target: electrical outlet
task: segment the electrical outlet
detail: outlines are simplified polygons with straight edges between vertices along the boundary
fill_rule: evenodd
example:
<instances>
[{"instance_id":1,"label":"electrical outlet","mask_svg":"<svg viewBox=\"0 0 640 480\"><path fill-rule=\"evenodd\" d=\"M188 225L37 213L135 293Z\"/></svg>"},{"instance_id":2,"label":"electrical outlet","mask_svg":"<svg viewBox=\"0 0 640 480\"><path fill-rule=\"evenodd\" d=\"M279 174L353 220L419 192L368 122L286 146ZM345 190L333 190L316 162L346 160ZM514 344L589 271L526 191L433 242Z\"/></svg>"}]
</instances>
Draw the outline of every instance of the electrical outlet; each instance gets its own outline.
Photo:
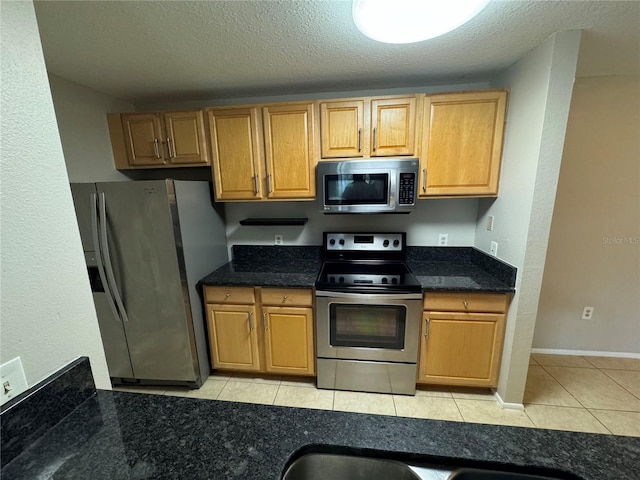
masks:
<instances>
[{"instance_id":1,"label":"electrical outlet","mask_svg":"<svg viewBox=\"0 0 640 480\"><path fill-rule=\"evenodd\" d=\"M448 234L439 234L438 243L439 246L446 246L448 243Z\"/></svg>"},{"instance_id":2,"label":"electrical outlet","mask_svg":"<svg viewBox=\"0 0 640 480\"><path fill-rule=\"evenodd\" d=\"M1 399L0 404L3 404L23 392L28 388L22 364L20 357L17 357L0 366L0 395Z\"/></svg>"},{"instance_id":3,"label":"electrical outlet","mask_svg":"<svg viewBox=\"0 0 640 480\"><path fill-rule=\"evenodd\" d=\"M491 241L490 254L494 256L497 256L498 247L498 243L494 241Z\"/></svg>"},{"instance_id":4,"label":"electrical outlet","mask_svg":"<svg viewBox=\"0 0 640 480\"><path fill-rule=\"evenodd\" d=\"M593 318L594 308L595 307L588 306L584 306L581 318L583 320L590 320Z\"/></svg>"},{"instance_id":5,"label":"electrical outlet","mask_svg":"<svg viewBox=\"0 0 640 480\"><path fill-rule=\"evenodd\" d=\"M489 214L486 227L486 230L491 231L493 231L494 220L494 216Z\"/></svg>"},{"instance_id":6,"label":"electrical outlet","mask_svg":"<svg viewBox=\"0 0 640 480\"><path fill-rule=\"evenodd\" d=\"M283 235L281 234L275 234L274 241L274 245L283 245Z\"/></svg>"}]
</instances>

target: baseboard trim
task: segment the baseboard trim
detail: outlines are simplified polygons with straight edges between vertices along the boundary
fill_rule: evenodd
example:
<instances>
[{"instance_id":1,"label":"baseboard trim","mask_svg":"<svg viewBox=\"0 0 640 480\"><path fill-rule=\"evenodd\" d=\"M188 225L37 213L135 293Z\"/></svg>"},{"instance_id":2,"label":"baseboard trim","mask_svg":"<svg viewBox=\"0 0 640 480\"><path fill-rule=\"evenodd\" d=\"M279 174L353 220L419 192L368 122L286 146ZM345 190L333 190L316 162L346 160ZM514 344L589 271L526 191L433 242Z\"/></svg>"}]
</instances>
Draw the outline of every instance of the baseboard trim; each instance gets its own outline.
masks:
<instances>
[{"instance_id":1,"label":"baseboard trim","mask_svg":"<svg viewBox=\"0 0 640 480\"><path fill-rule=\"evenodd\" d=\"M607 357L630 358L640 359L640 353L622 352L593 351L589 350L579 350L557 349L536 348L532 348L530 353L539 354L571 355L578 356L596 356Z\"/></svg>"},{"instance_id":2,"label":"baseboard trim","mask_svg":"<svg viewBox=\"0 0 640 480\"><path fill-rule=\"evenodd\" d=\"M498 391L494 392L494 396L497 402L502 409L520 410L523 411L525 406L521 403L514 403L504 402L500 395L496 392Z\"/></svg>"}]
</instances>

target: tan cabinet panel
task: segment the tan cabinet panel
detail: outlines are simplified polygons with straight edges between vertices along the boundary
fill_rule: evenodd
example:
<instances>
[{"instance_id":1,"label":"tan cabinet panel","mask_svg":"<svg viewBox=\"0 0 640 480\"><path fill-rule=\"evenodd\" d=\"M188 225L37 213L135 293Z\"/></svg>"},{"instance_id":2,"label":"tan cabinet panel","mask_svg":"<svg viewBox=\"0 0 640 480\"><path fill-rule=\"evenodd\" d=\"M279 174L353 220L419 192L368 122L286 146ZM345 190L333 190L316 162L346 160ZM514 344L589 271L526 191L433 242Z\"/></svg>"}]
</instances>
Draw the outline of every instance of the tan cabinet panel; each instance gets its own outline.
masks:
<instances>
[{"instance_id":1,"label":"tan cabinet panel","mask_svg":"<svg viewBox=\"0 0 640 480\"><path fill-rule=\"evenodd\" d=\"M206 303L233 304L254 304L255 302L254 287L217 287L207 286L204 289Z\"/></svg>"},{"instance_id":2,"label":"tan cabinet panel","mask_svg":"<svg viewBox=\"0 0 640 480\"><path fill-rule=\"evenodd\" d=\"M428 292L424 294L423 309L433 311L449 311L472 312L503 313L507 311L509 295L505 294L453 293L434 293Z\"/></svg>"},{"instance_id":3,"label":"tan cabinet panel","mask_svg":"<svg viewBox=\"0 0 640 480\"><path fill-rule=\"evenodd\" d=\"M283 306L312 306L313 302L313 292L309 289L291 289L269 288L262 288L262 305Z\"/></svg>"},{"instance_id":4,"label":"tan cabinet panel","mask_svg":"<svg viewBox=\"0 0 640 480\"><path fill-rule=\"evenodd\" d=\"M497 196L501 158L507 94L503 91L490 91L426 96L424 101L421 166L423 177L420 192L421 196L469 195L480 196Z\"/></svg>"},{"instance_id":5,"label":"tan cabinet panel","mask_svg":"<svg viewBox=\"0 0 640 480\"><path fill-rule=\"evenodd\" d=\"M489 387L496 386L497 382L503 342L505 316L494 314L479 314L425 312L423 318L421 348L418 383L422 383Z\"/></svg>"},{"instance_id":6,"label":"tan cabinet panel","mask_svg":"<svg viewBox=\"0 0 640 480\"><path fill-rule=\"evenodd\" d=\"M122 121L124 132L125 144L129 160L130 166L163 166L165 162L162 137L163 135L161 122L159 114L151 113L146 114L122 114Z\"/></svg>"},{"instance_id":7,"label":"tan cabinet panel","mask_svg":"<svg viewBox=\"0 0 640 480\"><path fill-rule=\"evenodd\" d=\"M196 111L170 112L164 114L166 130L166 145L169 162L173 164L199 164L207 165L209 162L205 137L204 121L202 111Z\"/></svg>"},{"instance_id":8,"label":"tan cabinet panel","mask_svg":"<svg viewBox=\"0 0 640 480\"><path fill-rule=\"evenodd\" d=\"M325 102L320 104L321 144L322 158L333 158L364 157L364 141L368 141L368 131L366 139L362 138L365 134L364 115L365 100L351 100L347 101Z\"/></svg>"},{"instance_id":9,"label":"tan cabinet panel","mask_svg":"<svg viewBox=\"0 0 640 480\"><path fill-rule=\"evenodd\" d=\"M279 105L267 106L263 108L263 118L267 184L267 198L315 198L315 161L316 157L314 135L315 128L314 109L314 103Z\"/></svg>"},{"instance_id":10,"label":"tan cabinet panel","mask_svg":"<svg viewBox=\"0 0 640 480\"><path fill-rule=\"evenodd\" d=\"M309 308L275 307L263 307L263 324L265 339L265 370L268 372L288 374L302 374L313 375L315 371L315 358L313 344L313 310Z\"/></svg>"},{"instance_id":11,"label":"tan cabinet panel","mask_svg":"<svg viewBox=\"0 0 640 480\"><path fill-rule=\"evenodd\" d=\"M207 319L212 358L213 368L252 371L261 369L256 323L255 306L222 305L210 304L207 308Z\"/></svg>"},{"instance_id":12,"label":"tan cabinet panel","mask_svg":"<svg viewBox=\"0 0 640 480\"><path fill-rule=\"evenodd\" d=\"M371 102L371 126L372 132L371 137L371 156L380 156L413 155L415 151L415 137L416 97L409 98L375 99Z\"/></svg>"},{"instance_id":13,"label":"tan cabinet panel","mask_svg":"<svg viewBox=\"0 0 640 480\"><path fill-rule=\"evenodd\" d=\"M212 159L213 178L215 183L215 194L217 200L252 200L264 198L264 190L261 167L263 163L261 133L258 108L238 108L236 109L213 109L208 111Z\"/></svg>"}]
</instances>

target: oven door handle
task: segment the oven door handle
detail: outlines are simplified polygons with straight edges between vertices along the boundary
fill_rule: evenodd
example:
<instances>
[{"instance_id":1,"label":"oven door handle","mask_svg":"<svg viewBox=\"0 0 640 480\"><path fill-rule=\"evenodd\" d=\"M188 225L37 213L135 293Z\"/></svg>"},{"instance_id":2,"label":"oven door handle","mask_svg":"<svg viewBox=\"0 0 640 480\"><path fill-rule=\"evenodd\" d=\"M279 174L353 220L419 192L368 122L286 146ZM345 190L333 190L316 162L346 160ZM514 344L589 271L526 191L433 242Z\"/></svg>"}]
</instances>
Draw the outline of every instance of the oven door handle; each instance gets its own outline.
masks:
<instances>
[{"instance_id":1,"label":"oven door handle","mask_svg":"<svg viewBox=\"0 0 640 480\"><path fill-rule=\"evenodd\" d=\"M349 299L357 299L378 300L382 303L386 300L422 300L422 293L408 293L404 294L400 293L375 293L371 294L353 293L326 291L316 291L316 296Z\"/></svg>"}]
</instances>

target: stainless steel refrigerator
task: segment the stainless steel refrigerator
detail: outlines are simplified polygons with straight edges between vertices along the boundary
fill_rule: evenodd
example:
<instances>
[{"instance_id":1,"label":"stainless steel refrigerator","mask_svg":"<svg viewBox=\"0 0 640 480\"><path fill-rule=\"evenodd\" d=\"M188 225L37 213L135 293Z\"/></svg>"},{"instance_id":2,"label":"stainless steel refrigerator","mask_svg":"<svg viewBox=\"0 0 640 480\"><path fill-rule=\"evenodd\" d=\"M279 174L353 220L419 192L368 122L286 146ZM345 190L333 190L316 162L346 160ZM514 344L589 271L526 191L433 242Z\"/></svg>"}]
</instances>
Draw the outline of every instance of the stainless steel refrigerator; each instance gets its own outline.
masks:
<instances>
[{"instance_id":1,"label":"stainless steel refrigerator","mask_svg":"<svg viewBox=\"0 0 640 480\"><path fill-rule=\"evenodd\" d=\"M186 385L194 388L202 385L210 373L202 301L196 289L197 280L228 261L224 219L212 202L210 184L206 182L159 180L72 184L71 187L110 376L113 384L129 383Z\"/></svg>"}]
</instances>

